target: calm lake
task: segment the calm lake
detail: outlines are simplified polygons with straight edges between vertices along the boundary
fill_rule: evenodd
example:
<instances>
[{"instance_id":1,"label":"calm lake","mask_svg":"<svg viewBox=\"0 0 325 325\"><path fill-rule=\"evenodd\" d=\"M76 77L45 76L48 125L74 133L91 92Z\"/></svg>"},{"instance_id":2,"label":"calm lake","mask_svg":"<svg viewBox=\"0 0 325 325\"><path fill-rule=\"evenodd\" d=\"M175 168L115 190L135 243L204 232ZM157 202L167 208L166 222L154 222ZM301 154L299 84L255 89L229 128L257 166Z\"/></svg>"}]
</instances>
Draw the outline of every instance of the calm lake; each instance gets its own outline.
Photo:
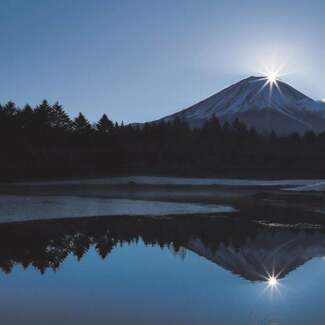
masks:
<instances>
[{"instance_id":1,"label":"calm lake","mask_svg":"<svg viewBox=\"0 0 325 325\"><path fill-rule=\"evenodd\" d=\"M126 184L76 183L47 183L3 185L0 189L0 261L1 275L0 306L1 324L242 324L325 324L325 312L322 303L325 299L325 229L322 223L325 214L317 213L324 204L313 198L299 206L298 200L281 201L278 196L273 200L273 195L279 195L276 186L302 186L310 183L261 184L270 197L259 199L254 195L262 190L245 185L230 188L222 184L214 184L222 187L205 187L201 184L181 184L177 187Z\"/></svg>"}]
</instances>

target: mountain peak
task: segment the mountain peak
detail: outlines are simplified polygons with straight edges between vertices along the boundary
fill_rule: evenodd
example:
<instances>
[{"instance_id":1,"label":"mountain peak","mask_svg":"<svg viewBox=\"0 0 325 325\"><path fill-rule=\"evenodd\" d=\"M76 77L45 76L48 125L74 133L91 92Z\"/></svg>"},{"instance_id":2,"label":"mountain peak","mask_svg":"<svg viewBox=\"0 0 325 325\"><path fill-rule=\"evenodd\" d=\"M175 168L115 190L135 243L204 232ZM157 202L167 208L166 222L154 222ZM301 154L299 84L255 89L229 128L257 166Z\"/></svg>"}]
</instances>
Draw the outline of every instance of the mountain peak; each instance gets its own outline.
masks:
<instances>
[{"instance_id":1,"label":"mountain peak","mask_svg":"<svg viewBox=\"0 0 325 325\"><path fill-rule=\"evenodd\" d=\"M165 121L171 121L177 117L188 122L191 127L199 127L203 125L206 120L216 117L222 121L232 121L237 118L243 122L249 127L253 127L260 131L269 132L273 130L278 133L285 134L295 132L302 133L312 129L318 132L325 131L325 103L315 101L279 79L272 83L264 76L251 76L228 87L200 102L186 109L161 119Z\"/></svg>"},{"instance_id":2,"label":"mountain peak","mask_svg":"<svg viewBox=\"0 0 325 325\"><path fill-rule=\"evenodd\" d=\"M267 77L263 76L251 76L249 77L248 77L242 80L243 81L248 81L257 80L264 79Z\"/></svg>"}]
</instances>

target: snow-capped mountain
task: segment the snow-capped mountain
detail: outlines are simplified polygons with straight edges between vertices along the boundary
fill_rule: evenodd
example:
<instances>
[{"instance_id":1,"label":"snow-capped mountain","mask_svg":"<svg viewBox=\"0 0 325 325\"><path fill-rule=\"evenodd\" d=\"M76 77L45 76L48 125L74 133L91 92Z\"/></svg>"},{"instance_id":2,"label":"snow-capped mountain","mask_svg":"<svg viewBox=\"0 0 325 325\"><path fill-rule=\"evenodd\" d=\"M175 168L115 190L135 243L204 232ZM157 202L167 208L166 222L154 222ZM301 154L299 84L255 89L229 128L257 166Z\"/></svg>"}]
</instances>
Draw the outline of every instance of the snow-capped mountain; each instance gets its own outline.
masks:
<instances>
[{"instance_id":1,"label":"snow-capped mountain","mask_svg":"<svg viewBox=\"0 0 325 325\"><path fill-rule=\"evenodd\" d=\"M324 234L316 231L310 232L301 230L297 232L285 228L276 230L266 227L254 237L248 237L241 245L221 243L215 251L204 244L201 239L194 239L189 241L184 247L204 257L225 269L250 281L266 281L269 276L273 274L279 279L283 278L289 273L314 258L321 258L325 256L325 239Z\"/></svg>"},{"instance_id":2,"label":"snow-capped mountain","mask_svg":"<svg viewBox=\"0 0 325 325\"><path fill-rule=\"evenodd\" d=\"M216 117L222 122L228 121L231 122L237 118L249 127L253 127L260 131L264 131L269 132L273 130L278 133L283 134L295 132L303 133L308 130L313 130L317 132L325 131L325 103L321 101L316 101L308 97L287 84L279 80L272 84L264 77L249 77L186 109L161 119L158 121L172 121L177 117L188 122L191 127L199 127L203 125L206 120Z\"/></svg>"}]
</instances>

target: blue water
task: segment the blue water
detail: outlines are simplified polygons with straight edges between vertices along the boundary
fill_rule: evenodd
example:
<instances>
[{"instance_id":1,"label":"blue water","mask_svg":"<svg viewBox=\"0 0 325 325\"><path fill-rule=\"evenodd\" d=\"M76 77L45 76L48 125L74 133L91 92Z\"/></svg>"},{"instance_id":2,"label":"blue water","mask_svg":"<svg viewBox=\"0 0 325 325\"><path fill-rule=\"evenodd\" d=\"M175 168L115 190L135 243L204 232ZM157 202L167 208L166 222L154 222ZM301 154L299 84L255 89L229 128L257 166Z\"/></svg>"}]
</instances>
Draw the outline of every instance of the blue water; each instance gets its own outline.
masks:
<instances>
[{"instance_id":1,"label":"blue water","mask_svg":"<svg viewBox=\"0 0 325 325\"><path fill-rule=\"evenodd\" d=\"M29 238L25 228L18 226L11 228L18 236L16 241L9 239L7 247L0 249L0 266L14 264L0 275L0 306L1 324L160 324L325 324L325 312L323 305L325 298L325 261L322 257L324 250L323 232L318 230L294 230L252 226L251 234L239 239L231 232L220 240L217 228L232 229L237 225L224 225L223 221L215 224L216 237L211 236L201 248L197 241L201 241L195 227L182 231L182 245L178 246L173 240L174 231L165 232L165 224L147 225L141 230L134 230L134 225L130 226L131 235L123 235L111 246L104 241L118 233L119 222L105 225L110 232L102 232L104 225L93 231L91 227L97 227L95 220L82 229L76 224L54 224L30 225L29 231L36 227L35 234ZM274 286L266 280L246 274L248 267L255 267L260 261L272 273L267 263L267 257L272 257L276 271L282 269ZM59 259L58 268L54 271L49 263L45 269L38 265L55 258ZM103 259L97 251L101 241L104 251L107 246L111 249ZM213 224L209 223L207 233L213 233ZM203 219L199 233L206 230ZM169 228L178 231L179 222ZM58 230L57 234L50 233L55 226ZM25 270L22 266L24 259L28 265ZM83 252L78 260L77 256L80 248ZM9 229L0 228L0 235ZM138 238L129 239L138 234ZM209 249L214 253L209 255Z\"/></svg>"},{"instance_id":2,"label":"blue water","mask_svg":"<svg viewBox=\"0 0 325 325\"><path fill-rule=\"evenodd\" d=\"M0 325L52 325L141 324L302 324L325 324L325 238L324 215L315 211L324 209L323 201L317 199L308 204L292 199L287 202L280 192L273 192L280 196L254 196L260 189L309 184L309 180L279 181L211 180L202 180L137 177L133 178L99 179L86 181L22 184L5 184L0 187Z\"/></svg>"}]
</instances>

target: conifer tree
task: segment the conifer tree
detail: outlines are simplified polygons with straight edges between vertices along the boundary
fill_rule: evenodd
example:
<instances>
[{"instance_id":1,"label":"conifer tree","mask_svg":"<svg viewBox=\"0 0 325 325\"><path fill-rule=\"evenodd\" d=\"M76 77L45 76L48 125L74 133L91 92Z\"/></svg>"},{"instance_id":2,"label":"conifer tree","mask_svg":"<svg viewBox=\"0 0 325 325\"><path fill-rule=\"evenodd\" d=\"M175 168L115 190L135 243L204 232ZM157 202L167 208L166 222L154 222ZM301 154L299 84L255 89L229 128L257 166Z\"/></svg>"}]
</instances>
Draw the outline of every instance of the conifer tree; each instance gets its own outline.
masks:
<instances>
[{"instance_id":1,"label":"conifer tree","mask_svg":"<svg viewBox=\"0 0 325 325\"><path fill-rule=\"evenodd\" d=\"M50 116L51 127L62 130L70 130L72 127L72 122L70 118L64 110L62 106L57 102L51 107Z\"/></svg>"},{"instance_id":2,"label":"conifer tree","mask_svg":"<svg viewBox=\"0 0 325 325\"><path fill-rule=\"evenodd\" d=\"M86 134L91 132L92 128L92 127L90 123L85 117L82 113L79 113L78 117L75 118L73 123L73 127L76 132L80 134Z\"/></svg>"},{"instance_id":3,"label":"conifer tree","mask_svg":"<svg viewBox=\"0 0 325 325\"><path fill-rule=\"evenodd\" d=\"M103 115L97 123L96 126L97 130L101 133L107 133L111 132L114 126L112 121L108 118L106 114L103 114Z\"/></svg>"}]
</instances>

